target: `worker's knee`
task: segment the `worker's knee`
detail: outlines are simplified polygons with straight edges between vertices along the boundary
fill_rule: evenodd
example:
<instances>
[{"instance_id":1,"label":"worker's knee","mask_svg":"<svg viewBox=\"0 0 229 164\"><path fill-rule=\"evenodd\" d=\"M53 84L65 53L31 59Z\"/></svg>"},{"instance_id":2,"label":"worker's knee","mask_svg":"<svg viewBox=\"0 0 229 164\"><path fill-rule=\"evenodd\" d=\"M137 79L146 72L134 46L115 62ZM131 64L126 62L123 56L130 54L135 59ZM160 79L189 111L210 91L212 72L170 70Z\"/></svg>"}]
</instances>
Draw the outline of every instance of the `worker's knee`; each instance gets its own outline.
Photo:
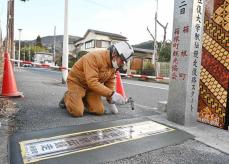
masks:
<instances>
[{"instance_id":1,"label":"worker's knee","mask_svg":"<svg viewBox=\"0 0 229 164\"><path fill-rule=\"evenodd\" d=\"M65 96L65 99L64 99L67 110L69 113L71 115L75 117L82 117L83 115L84 109L84 105L81 97L73 96L75 95L71 93L67 93Z\"/></svg>"},{"instance_id":2,"label":"worker's knee","mask_svg":"<svg viewBox=\"0 0 229 164\"><path fill-rule=\"evenodd\" d=\"M89 111L92 113L96 113L94 114L100 115L104 114L104 106L102 105L100 106L89 106Z\"/></svg>"},{"instance_id":3,"label":"worker's knee","mask_svg":"<svg viewBox=\"0 0 229 164\"><path fill-rule=\"evenodd\" d=\"M71 116L76 117L82 117L83 115L83 110L74 110L67 108L68 111Z\"/></svg>"},{"instance_id":4,"label":"worker's knee","mask_svg":"<svg viewBox=\"0 0 229 164\"><path fill-rule=\"evenodd\" d=\"M89 107L89 112L94 113L100 115L104 113L104 106L100 96L94 93L88 93L86 97L87 101L88 109Z\"/></svg>"}]
</instances>

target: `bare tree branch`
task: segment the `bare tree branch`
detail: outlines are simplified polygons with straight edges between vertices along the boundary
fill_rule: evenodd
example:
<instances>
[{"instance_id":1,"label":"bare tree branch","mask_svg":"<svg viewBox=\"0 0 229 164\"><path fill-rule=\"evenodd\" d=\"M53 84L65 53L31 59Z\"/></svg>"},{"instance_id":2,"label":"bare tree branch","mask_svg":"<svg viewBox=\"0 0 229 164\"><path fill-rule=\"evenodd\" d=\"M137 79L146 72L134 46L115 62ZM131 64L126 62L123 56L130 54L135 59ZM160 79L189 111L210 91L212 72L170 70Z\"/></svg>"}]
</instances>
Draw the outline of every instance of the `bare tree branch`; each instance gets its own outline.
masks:
<instances>
[{"instance_id":1,"label":"bare tree branch","mask_svg":"<svg viewBox=\"0 0 229 164\"><path fill-rule=\"evenodd\" d=\"M147 25L147 30L153 39L154 41L155 39L153 35L150 31Z\"/></svg>"},{"instance_id":2,"label":"bare tree branch","mask_svg":"<svg viewBox=\"0 0 229 164\"><path fill-rule=\"evenodd\" d=\"M168 24L168 23L164 26L157 20L155 21L162 27L164 31L164 35L162 44L161 48L165 46L166 36L166 32Z\"/></svg>"}]
</instances>

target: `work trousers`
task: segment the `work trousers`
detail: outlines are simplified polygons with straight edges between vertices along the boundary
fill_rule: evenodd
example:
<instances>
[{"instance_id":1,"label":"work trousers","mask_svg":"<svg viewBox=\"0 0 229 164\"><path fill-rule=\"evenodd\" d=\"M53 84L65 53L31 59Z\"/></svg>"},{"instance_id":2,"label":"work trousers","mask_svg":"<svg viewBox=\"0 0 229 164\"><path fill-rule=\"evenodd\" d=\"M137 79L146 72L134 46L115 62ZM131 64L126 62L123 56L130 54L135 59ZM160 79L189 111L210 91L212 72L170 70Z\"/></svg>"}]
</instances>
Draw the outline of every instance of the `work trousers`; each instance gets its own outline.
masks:
<instances>
[{"instance_id":1,"label":"work trousers","mask_svg":"<svg viewBox=\"0 0 229 164\"><path fill-rule=\"evenodd\" d=\"M104 106L102 101L101 96L89 90L87 90L81 86L76 84L71 81L66 82L68 86L68 90L65 94L64 100L67 110L72 116L79 117L83 116L84 111L85 107L89 113L93 113L99 115L103 114L104 112Z\"/></svg>"}]
</instances>

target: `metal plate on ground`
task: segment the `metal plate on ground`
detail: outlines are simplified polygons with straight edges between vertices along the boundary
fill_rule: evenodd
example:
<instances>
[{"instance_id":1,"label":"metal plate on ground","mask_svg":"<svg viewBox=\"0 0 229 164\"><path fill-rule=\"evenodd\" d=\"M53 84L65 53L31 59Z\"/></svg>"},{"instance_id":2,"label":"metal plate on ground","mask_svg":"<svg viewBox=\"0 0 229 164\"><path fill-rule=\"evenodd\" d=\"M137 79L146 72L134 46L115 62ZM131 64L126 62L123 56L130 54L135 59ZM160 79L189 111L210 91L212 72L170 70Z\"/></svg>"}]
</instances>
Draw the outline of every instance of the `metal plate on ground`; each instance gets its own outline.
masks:
<instances>
[{"instance_id":1,"label":"metal plate on ground","mask_svg":"<svg viewBox=\"0 0 229 164\"><path fill-rule=\"evenodd\" d=\"M71 153L75 153L88 150L106 146L122 142L133 140L152 135L168 132L174 130L174 129L168 127L152 121L145 121L137 123L124 125L123 126L111 127L102 129L98 129L90 131L65 135L48 138L37 139L33 140L25 141L20 142L22 156L24 163L29 163L50 158L54 158L58 156L63 156Z\"/></svg>"},{"instance_id":2,"label":"metal plate on ground","mask_svg":"<svg viewBox=\"0 0 229 164\"><path fill-rule=\"evenodd\" d=\"M180 143L188 139L193 138L193 136L185 132L155 122L147 118L139 118L135 119L131 119L87 124L82 125L58 128L37 131L24 133L17 133L10 138L10 163L13 164L32 163L45 164L53 164L80 163L78 164L101 163L121 159L145 152L150 151L170 145Z\"/></svg>"}]
</instances>

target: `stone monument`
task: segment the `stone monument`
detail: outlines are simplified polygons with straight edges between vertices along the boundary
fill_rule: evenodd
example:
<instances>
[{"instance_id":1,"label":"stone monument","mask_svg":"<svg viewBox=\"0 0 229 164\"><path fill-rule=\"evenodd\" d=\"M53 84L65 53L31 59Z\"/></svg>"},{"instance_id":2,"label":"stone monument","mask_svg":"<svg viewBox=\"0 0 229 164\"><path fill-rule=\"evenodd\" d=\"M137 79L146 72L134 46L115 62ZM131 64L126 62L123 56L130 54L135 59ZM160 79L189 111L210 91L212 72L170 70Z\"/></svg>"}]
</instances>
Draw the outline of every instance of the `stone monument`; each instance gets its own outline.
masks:
<instances>
[{"instance_id":1,"label":"stone monument","mask_svg":"<svg viewBox=\"0 0 229 164\"><path fill-rule=\"evenodd\" d=\"M202 38L204 18L204 6L205 0L174 0L174 14L173 31L172 46L171 57L170 80L169 93L167 109L168 120L184 125L189 126L194 125L197 121L197 113L199 90L199 85L201 64L202 42Z\"/></svg>"}]
</instances>

